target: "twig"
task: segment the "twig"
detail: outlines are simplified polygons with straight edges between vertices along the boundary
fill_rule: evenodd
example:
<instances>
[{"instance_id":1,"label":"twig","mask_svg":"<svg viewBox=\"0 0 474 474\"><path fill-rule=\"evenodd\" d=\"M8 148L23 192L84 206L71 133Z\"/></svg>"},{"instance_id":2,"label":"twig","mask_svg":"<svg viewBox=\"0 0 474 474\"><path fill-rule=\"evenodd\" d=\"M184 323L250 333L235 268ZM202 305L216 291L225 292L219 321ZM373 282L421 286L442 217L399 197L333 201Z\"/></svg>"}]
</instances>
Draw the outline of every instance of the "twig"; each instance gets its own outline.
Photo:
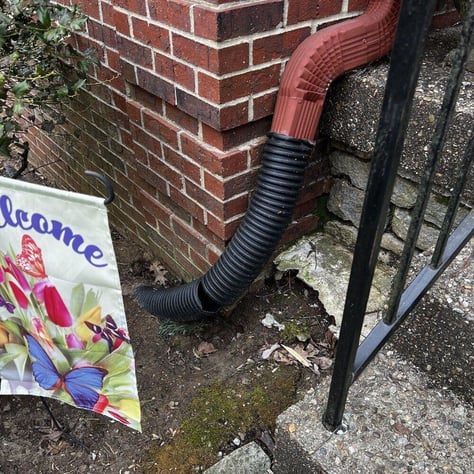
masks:
<instances>
[{"instance_id":1,"label":"twig","mask_svg":"<svg viewBox=\"0 0 474 474\"><path fill-rule=\"evenodd\" d=\"M89 448L73 435L67 431L61 426L52 412L51 408L49 406L44 397L41 397L42 402L48 413L53 423L57 430L61 432L61 436L62 436L67 440L89 453L90 452Z\"/></svg>"}]
</instances>

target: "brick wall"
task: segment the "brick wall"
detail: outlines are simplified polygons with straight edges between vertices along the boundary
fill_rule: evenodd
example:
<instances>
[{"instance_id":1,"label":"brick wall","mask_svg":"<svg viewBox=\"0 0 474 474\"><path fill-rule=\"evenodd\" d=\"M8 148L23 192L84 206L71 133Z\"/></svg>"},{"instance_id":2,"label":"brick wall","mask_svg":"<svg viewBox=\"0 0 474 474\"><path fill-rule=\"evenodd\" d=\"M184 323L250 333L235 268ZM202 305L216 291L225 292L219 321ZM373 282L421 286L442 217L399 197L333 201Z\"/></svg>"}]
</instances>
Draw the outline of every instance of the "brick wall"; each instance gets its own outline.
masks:
<instances>
[{"instance_id":1,"label":"brick wall","mask_svg":"<svg viewBox=\"0 0 474 474\"><path fill-rule=\"evenodd\" d=\"M111 224L121 232L140 241L177 274L187 280L200 275L216 260L245 213L258 171L260 155L270 123L280 79L286 60L302 40L322 26L352 16L365 8L368 0L250 0L245 2L224 0L82 0L82 9L90 18L86 35L76 38L81 47L94 46L101 64L92 71L89 86L66 111L68 121L52 136L37 135L34 140L33 161L37 164L52 163L42 169L61 187L99 195L101 185L84 178L84 169L100 170L113 184L118 198L110 208ZM319 222L316 216L317 199L330 190L320 146L309 164L306 182L292 225L284 237L288 241L315 228ZM448 9L446 2L440 1L440 8Z\"/></svg>"}]
</instances>

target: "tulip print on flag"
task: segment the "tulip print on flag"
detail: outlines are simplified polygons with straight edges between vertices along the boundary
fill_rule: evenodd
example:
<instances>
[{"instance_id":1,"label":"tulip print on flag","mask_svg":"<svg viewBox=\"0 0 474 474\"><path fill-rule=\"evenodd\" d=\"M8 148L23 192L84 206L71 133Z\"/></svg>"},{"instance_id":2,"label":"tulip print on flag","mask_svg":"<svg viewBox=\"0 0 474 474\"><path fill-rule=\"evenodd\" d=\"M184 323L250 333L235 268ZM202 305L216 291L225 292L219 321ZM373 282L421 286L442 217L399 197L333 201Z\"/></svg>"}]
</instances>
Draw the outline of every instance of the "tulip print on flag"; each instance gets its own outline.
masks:
<instances>
[{"instance_id":1,"label":"tulip print on flag","mask_svg":"<svg viewBox=\"0 0 474 474\"><path fill-rule=\"evenodd\" d=\"M140 408L137 391L133 352L127 328L116 262L109 230L106 210L102 199L31 184L0 177L0 394L28 394L56 398L74 406L106 415L140 431Z\"/></svg>"}]
</instances>

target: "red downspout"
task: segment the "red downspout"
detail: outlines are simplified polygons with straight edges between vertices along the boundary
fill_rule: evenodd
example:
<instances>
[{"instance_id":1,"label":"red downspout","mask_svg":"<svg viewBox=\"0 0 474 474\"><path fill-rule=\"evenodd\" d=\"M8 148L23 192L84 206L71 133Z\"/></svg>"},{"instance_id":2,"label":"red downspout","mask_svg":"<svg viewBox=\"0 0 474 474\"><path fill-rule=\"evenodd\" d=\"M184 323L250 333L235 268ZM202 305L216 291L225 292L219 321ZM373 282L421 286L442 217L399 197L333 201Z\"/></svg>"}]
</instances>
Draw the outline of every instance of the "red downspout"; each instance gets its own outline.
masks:
<instances>
[{"instance_id":1,"label":"red downspout","mask_svg":"<svg viewBox=\"0 0 474 474\"><path fill-rule=\"evenodd\" d=\"M330 26L317 32L301 43L291 57L285 69L278 96L272 126L272 132L292 137L313 141L315 136L328 87L335 78L350 70L378 59L390 51L394 39L401 0L372 0L364 13L359 17Z\"/></svg>"}]
</instances>

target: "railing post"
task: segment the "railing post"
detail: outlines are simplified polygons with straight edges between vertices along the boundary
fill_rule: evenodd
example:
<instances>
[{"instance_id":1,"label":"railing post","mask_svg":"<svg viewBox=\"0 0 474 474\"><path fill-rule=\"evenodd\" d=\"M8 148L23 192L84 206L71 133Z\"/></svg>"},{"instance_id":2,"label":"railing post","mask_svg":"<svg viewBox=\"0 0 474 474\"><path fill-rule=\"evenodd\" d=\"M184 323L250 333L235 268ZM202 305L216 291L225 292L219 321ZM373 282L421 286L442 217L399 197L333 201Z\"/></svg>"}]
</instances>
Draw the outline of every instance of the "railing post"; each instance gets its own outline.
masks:
<instances>
[{"instance_id":1,"label":"railing post","mask_svg":"<svg viewBox=\"0 0 474 474\"><path fill-rule=\"evenodd\" d=\"M390 199L405 137L413 97L418 77L424 47L435 5L437 0L404 0L402 4L392 55L380 120L374 148L374 154L359 229L346 299L342 324L326 411L322 422L331 431L341 425L348 392L353 379L352 370L358 346L369 294L379 251Z\"/></svg>"}]
</instances>

